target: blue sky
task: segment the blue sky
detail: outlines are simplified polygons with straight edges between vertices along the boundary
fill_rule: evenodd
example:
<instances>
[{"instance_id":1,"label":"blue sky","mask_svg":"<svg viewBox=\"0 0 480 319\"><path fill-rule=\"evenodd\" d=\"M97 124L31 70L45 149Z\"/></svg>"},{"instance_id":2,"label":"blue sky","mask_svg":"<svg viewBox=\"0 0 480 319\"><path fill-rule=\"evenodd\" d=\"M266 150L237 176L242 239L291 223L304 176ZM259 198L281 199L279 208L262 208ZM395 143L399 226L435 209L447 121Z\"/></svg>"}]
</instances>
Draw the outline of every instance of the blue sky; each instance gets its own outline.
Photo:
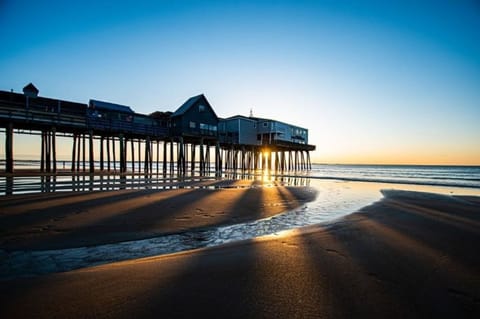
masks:
<instances>
[{"instance_id":1,"label":"blue sky","mask_svg":"<svg viewBox=\"0 0 480 319\"><path fill-rule=\"evenodd\" d=\"M40 90L40 95L83 102L93 98L131 105L137 112L148 113L158 110L174 110L191 96L204 92L219 116L248 115L251 108L256 116L269 117L309 128L310 143L318 145L313 157L316 162L341 163L480 164L480 25L480 4L475 1L144 1L21 1L0 0L0 35L2 46L0 53L0 89L20 91L25 84L32 81Z\"/></svg>"}]
</instances>

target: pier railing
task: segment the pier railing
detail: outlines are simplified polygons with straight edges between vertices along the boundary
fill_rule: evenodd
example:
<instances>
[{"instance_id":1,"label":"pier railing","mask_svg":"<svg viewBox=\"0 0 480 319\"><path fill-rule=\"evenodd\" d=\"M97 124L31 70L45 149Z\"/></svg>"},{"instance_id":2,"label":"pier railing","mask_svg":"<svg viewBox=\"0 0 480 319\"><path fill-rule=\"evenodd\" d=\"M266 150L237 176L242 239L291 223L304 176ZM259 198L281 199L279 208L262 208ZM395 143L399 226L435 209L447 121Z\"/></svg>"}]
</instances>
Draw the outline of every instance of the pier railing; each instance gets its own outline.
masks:
<instances>
[{"instance_id":1,"label":"pier railing","mask_svg":"<svg viewBox=\"0 0 480 319\"><path fill-rule=\"evenodd\" d=\"M65 114L60 114L55 112L43 111L39 110L36 108L14 108L0 104L0 121L14 123L17 128L28 129L37 129L41 126L53 126L65 128L69 131L76 129L85 129L87 126L85 117Z\"/></svg>"}]
</instances>

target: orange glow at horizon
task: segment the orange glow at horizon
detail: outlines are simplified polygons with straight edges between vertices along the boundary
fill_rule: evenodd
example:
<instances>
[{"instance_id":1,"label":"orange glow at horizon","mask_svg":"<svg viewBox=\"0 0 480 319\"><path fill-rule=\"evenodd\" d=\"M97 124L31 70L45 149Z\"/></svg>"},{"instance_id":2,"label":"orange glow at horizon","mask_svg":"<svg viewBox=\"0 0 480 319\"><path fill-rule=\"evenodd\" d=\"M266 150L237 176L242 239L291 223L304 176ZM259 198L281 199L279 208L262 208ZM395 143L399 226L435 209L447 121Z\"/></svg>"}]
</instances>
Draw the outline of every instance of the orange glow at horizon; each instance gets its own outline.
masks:
<instances>
[{"instance_id":1,"label":"orange glow at horizon","mask_svg":"<svg viewBox=\"0 0 480 319\"><path fill-rule=\"evenodd\" d=\"M420 154L416 153L390 154L373 154L369 153L365 154L330 154L322 156L321 154L314 154L312 157L312 163L341 164L360 164L411 165L469 165L476 166L480 165L480 154L472 152L472 154L445 154L440 153Z\"/></svg>"}]
</instances>

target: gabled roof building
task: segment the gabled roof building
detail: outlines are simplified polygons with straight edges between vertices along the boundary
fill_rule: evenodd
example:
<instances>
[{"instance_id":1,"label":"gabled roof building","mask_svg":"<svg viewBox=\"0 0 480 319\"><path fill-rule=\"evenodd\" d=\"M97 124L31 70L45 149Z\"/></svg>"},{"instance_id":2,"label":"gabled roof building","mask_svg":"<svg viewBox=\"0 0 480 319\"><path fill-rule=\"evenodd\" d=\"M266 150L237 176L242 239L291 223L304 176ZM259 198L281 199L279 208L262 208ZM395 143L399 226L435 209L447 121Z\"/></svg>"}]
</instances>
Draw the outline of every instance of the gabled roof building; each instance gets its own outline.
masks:
<instances>
[{"instance_id":1,"label":"gabled roof building","mask_svg":"<svg viewBox=\"0 0 480 319\"><path fill-rule=\"evenodd\" d=\"M218 124L219 120L211 105L203 94L200 94L189 99L171 115L171 132L174 137L192 137L196 138L201 137L217 137Z\"/></svg>"}]
</instances>

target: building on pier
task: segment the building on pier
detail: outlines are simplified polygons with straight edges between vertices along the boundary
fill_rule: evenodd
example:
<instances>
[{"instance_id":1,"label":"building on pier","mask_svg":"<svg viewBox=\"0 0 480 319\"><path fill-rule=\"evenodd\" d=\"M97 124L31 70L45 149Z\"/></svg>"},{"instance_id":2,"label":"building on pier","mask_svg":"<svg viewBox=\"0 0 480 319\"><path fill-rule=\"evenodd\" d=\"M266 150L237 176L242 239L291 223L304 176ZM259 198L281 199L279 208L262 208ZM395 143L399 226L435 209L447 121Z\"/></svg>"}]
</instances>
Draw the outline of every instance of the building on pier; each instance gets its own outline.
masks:
<instances>
[{"instance_id":1,"label":"building on pier","mask_svg":"<svg viewBox=\"0 0 480 319\"><path fill-rule=\"evenodd\" d=\"M208 172L211 163L215 162L215 172L221 172L223 168L237 170L263 169L288 170L310 169L310 153L316 146L308 144L308 129L270 119L243 116L239 115L220 120L206 97L202 94L190 98L174 112L166 111L157 111L148 115L136 113L131 107L92 99L86 104L43 97L38 96L38 89L31 83L24 88L24 94L0 91L0 127L4 127L5 137L5 172L13 172L13 132L41 135L41 172L56 172L56 136L60 134L72 138L71 171L86 171L86 162L90 173L95 171L95 160L100 162L100 170L116 171L117 166L122 174L127 171L127 158L131 159L128 170L134 171L143 165L145 172L152 172L155 144L157 172L161 160L164 174L170 166L170 172L185 173L189 165L192 171L198 167L201 173ZM160 157L161 144L164 148ZM211 149L214 156L210 157ZM143 147L144 153L139 152Z\"/></svg>"},{"instance_id":2,"label":"building on pier","mask_svg":"<svg viewBox=\"0 0 480 319\"><path fill-rule=\"evenodd\" d=\"M237 115L225 119L221 119L219 126L219 138L221 142L227 143L251 145L272 145L284 143L308 145L308 129L278 121L269 119Z\"/></svg>"},{"instance_id":3,"label":"building on pier","mask_svg":"<svg viewBox=\"0 0 480 319\"><path fill-rule=\"evenodd\" d=\"M226 150L228 161L233 169L251 169L266 168L270 170L273 168L277 171L310 169L311 165L309 152L316 148L312 145L308 145L308 130L301 127L270 119L260 118L237 115L232 117L220 120L219 127L218 138L220 142Z\"/></svg>"},{"instance_id":4,"label":"building on pier","mask_svg":"<svg viewBox=\"0 0 480 319\"><path fill-rule=\"evenodd\" d=\"M221 143L228 144L257 145L261 145L257 139L257 127L258 123L255 118L247 117L238 115L227 118L221 119L219 123L218 136Z\"/></svg>"},{"instance_id":5,"label":"building on pier","mask_svg":"<svg viewBox=\"0 0 480 319\"><path fill-rule=\"evenodd\" d=\"M190 98L171 115L171 129L170 131L172 136L195 137L193 138L203 137L205 138L210 137L216 139L217 135L217 129L219 120L211 105L203 94L201 94Z\"/></svg>"}]
</instances>

